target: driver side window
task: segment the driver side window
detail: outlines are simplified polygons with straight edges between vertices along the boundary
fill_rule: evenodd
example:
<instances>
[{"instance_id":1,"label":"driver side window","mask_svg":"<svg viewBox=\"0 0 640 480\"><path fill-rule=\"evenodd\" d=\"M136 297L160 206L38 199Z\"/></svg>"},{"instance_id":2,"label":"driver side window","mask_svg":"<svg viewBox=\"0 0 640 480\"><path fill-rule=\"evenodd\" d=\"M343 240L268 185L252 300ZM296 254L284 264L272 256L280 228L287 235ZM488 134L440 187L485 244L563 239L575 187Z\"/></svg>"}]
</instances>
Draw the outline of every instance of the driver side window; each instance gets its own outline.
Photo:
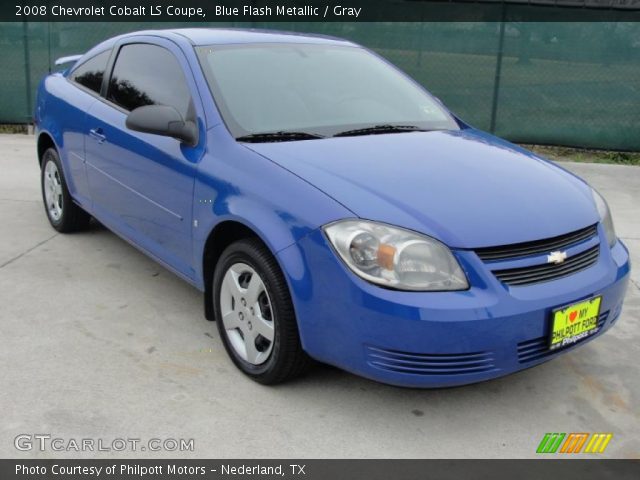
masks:
<instances>
[{"instance_id":1,"label":"driver side window","mask_svg":"<svg viewBox=\"0 0 640 480\"><path fill-rule=\"evenodd\" d=\"M174 55L168 50L160 46L148 44L127 44L121 48L117 57L108 89L107 99L127 110L131 111L139 107L149 105L165 105L174 107L184 118L188 118L191 98L188 86L181 67Z\"/></svg>"}]
</instances>

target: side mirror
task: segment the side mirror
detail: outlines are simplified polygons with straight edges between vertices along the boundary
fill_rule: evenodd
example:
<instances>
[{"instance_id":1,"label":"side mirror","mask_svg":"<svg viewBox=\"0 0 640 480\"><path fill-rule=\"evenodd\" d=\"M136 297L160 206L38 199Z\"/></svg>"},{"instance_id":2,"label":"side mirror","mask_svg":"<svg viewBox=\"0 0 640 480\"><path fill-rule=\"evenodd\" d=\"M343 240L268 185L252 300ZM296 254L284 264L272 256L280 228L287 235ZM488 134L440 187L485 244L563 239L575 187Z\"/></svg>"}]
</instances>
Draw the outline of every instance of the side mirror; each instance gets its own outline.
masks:
<instances>
[{"instance_id":1,"label":"side mirror","mask_svg":"<svg viewBox=\"0 0 640 480\"><path fill-rule=\"evenodd\" d=\"M176 138L188 145L193 146L198 143L198 129L196 123L190 120L185 121L180 114L174 107L162 105L150 105L137 108L129 113L126 119L126 127L132 130Z\"/></svg>"}]
</instances>

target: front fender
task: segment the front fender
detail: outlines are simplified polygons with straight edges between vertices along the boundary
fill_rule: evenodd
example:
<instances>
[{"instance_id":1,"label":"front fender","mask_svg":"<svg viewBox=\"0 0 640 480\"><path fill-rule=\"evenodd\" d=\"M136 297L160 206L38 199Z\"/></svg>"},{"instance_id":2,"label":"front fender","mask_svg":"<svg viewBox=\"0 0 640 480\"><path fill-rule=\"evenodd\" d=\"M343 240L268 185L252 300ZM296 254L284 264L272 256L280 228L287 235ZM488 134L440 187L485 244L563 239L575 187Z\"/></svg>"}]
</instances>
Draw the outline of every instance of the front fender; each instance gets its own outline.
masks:
<instances>
[{"instance_id":1,"label":"front fender","mask_svg":"<svg viewBox=\"0 0 640 480\"><path fill-rule=\"evenodd\" d=\"M258 235L274 255L294 243L322 225L347 217L354 217L353 213L312 185L264 157L244 147L229 136L224 126L217 126L208 132L207 145L211 146L199 164L194 189L194 250L194 262L197 286L204 288L202 261L207 240L217 225L225 221L236 221L246 226Z\"/></svg>"}]
</instances>

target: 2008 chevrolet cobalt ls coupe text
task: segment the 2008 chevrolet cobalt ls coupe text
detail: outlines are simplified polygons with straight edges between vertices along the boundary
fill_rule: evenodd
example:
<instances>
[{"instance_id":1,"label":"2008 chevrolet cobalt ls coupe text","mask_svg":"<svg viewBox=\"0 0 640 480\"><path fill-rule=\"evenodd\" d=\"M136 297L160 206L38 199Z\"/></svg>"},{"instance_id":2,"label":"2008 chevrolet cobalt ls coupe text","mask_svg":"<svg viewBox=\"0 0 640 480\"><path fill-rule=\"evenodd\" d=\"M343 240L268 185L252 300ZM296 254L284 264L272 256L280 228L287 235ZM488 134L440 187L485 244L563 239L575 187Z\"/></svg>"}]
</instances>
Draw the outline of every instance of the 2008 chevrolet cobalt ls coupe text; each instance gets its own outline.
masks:
<instances>
[{"instance_id":1,"label":"2008 chevrolet cobalt ls coupe text","mask_svg":"<svg viewBox=\"0 0 640 480\"><path fill-rule=\"evenodd\" d=\"M47 76L39 87L35 116L44 203L50 223L61 233L85 228L91 216L204 292L206 317L216 320L225 348L235 365L251 378L268 385L300 374L313 358L369 378L396 385L426 387L465 384L504 375L550 359L605 332L619 316L629 276L629 253L616 235L606 201L581 179L517 146L470 127L408 77L370 51L347 41L324 37L252 31L189 29L133 33L110 39L78 58L68 70Z\"/></svg>"}]
</instances>

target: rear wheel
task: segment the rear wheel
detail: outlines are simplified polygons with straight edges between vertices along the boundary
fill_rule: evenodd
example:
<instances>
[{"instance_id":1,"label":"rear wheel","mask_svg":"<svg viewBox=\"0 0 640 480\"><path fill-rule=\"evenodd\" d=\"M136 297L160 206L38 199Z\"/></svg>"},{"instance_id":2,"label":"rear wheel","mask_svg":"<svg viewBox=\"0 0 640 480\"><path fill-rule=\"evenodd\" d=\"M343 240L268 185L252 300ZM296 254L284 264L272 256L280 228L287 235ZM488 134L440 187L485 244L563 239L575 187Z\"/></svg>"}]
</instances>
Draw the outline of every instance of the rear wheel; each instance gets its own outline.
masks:
<instances>
[{"instance_id":1,"label":"rear wheel","mask_svg":"<svg viewBox=\"0 0 640 480\"><path fill-rule=\"evenodd\" d=\"M265 246L257 239L244 239L230 245L223 253L215 269L213 281L213 296L215 316L222 341L227 352L236 366L252 379L264 384L274 384L289 380L299 375L308 367L310 360L302 349L295 316L287 284L274 258Z\"/></svg>"},{"instance_id":2,"label":"rear wheel","mask_svg":"<svg viewBox=\"0 0 640 480\"><path fill-rule=\"evenodd\" d=\"M60 160L57 151L53 148L48 148L43 155L41 165L41 185L44 205L47 216L52 226L59 232L64 233L85 229L89 223L90 217L87 213L74 203L68 190L66 182L63 175Z\"/></svg>"}]
</instances>

